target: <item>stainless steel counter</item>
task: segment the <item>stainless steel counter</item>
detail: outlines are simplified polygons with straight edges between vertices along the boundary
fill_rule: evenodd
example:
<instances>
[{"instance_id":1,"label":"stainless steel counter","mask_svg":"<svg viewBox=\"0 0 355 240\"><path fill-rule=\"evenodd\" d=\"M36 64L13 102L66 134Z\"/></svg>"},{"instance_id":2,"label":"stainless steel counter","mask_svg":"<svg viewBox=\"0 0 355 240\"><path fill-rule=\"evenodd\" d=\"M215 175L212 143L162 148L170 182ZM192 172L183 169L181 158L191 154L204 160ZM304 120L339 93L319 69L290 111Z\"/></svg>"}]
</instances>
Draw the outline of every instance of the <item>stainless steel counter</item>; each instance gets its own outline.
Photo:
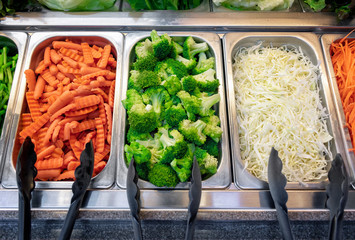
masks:
<instances>
[{"instance_id":1,"label":"stainless steel counter","mask_svg":"<svg viewBox=\"0 0 355 240\"><path fill-rule=\"evenodd\" d=\"M150 31L151 29L175 31L213 31L221 34L232 31L273 31L331 33L344 33L355 27L355 19L343 25L337 22L334 13L280 12L170 12L168 16L165 12L107 12L85 13L69 13L45 11L38 13L20 13L15 17L7 17L0 20L0 31L8 30L26 32L49 31L69 31L73 30L88 31L121 31L125 32L138 31ZM276 215L269 192L264 190L242 190L235 188L233 183L227 190L203 190L200 210L198 216L198 220L208 220L241 221L245 220L258 221L262 220L275 221ZM143 220L185 220L187 216L188 191L184 190L169 191L165 190L142 190L141 195ZM126 198L126 192L116 187L105 190L92 190L87 193L79 217L80 219L115 220L129 220L128 204ZM290 220L315 221L313 220L327 221L329 217L328 211L325 207L325 190L290 190L288 204ZM34 190L32 204L33 219L41 220L54 219L64 219L69 206L72 193L70 189ZM5 189L0 186L0 219L6 220L17 219L18 198L16 189ZM355 191L351 190L344 215L346 221L355 221Z\"/></svg>"}]
</instances>

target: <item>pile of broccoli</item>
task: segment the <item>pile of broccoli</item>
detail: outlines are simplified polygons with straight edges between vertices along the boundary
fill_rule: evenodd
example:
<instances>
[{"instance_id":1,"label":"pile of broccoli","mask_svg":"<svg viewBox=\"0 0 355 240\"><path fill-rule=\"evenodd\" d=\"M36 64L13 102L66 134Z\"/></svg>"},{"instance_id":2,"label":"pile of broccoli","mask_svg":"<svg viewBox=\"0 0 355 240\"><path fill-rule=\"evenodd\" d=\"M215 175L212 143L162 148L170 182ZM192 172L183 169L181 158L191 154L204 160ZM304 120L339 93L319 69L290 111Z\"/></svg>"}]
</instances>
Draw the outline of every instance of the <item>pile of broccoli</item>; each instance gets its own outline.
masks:
<instances>
[{"instance_id":1,"label":"pile of broccoli","mask_svg":"<svg viewBox=\"0 0 355 240\"><path fill-rule=\"evenodd\" d=\"M191 37L187 37L181 42L175 42L167 33L159 36L154 29L150 37L136 44L135 49L136 59L132 66L130 74L126 96L122 103L127 112L129 127L126 134L125 157L127 166L134 156L138 175L141 179L146 180L159 187L174 187L180 182L185 182L190 180L193 160L195 156L200 166L202 177L206 178L216 173L219 159L219 142L222 136L219 117L215 113L215 106L220 100L220 95L218 94L219 80L215 78L215 59L207 54L209 48L206 42L198 43Z\"/></svg>"}]
</instances>

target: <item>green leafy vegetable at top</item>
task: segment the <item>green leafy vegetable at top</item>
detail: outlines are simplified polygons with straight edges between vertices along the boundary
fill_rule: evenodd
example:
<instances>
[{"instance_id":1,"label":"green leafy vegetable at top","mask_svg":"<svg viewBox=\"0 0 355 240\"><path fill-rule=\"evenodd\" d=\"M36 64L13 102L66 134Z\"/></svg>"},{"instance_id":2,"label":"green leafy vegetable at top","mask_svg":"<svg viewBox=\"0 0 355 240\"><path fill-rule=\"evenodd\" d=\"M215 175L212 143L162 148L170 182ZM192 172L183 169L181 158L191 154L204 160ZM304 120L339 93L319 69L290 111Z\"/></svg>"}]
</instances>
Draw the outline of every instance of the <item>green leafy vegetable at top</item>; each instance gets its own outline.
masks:
<instances>
[{"instance_id":1,"label":"green leafy vegetable at top","mask_svg":"<svg viewBox=\"0 0 355 240\"><path fill-rule=\"evenodd\" d=\"M117 0L64 0L66 1L60 0L38 0L39 3L47 7L52 10L67 11L98 11L105 10L113 6L116 1Z\"/></svg>"}]
</instances>

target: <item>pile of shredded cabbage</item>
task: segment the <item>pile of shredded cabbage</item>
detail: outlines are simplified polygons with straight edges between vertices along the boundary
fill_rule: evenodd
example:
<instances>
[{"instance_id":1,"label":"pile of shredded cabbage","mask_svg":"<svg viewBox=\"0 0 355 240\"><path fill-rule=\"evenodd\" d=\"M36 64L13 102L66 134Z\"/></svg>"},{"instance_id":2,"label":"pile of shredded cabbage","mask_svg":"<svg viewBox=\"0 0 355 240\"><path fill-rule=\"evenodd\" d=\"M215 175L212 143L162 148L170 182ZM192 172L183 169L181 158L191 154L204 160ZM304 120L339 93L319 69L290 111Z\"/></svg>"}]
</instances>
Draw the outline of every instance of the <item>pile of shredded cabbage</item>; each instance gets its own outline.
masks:
<instances>
[{"instance_id":1,"label":"pile of shredded cabbage","mask_svg":"<svg viewBox=\"0 0 355 240\"><path fill-rule=\"evenodd\" d=\"M326 177L328 161L333 158L328 143L332 138L327 129L326 122L327 114L321 103L317 83L319 70L300 49L283 47L262 47L261 43L249 48L240 48L234 58L233 68L237 115L237 121L239 125L239 136L242 160L247 170L259 179L267 181L267 166L272 146L278 151L283 164L283 173L289 182L300 182L315 181Z\"/></svg>"}]
</instances>

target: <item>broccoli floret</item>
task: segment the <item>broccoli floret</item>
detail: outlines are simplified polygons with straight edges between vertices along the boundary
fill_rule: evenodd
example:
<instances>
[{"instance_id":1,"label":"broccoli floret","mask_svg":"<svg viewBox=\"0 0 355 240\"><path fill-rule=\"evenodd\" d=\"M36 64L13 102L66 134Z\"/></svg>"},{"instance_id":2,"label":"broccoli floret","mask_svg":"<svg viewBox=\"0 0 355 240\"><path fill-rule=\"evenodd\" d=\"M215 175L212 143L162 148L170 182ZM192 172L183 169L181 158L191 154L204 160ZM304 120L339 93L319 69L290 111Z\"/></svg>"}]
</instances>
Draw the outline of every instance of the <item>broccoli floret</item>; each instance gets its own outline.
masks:
<instances>
[{"instance_id":1,"label":"broccoli floret","mask_svg":"<svg viewBox=\"0 0 355 240\"><path fill-rule=\"evenodd\" d=\"M179 79L176 75L172 75L167 78L166 81L163 82L163 86L166 88L170 95L176 95L182 88L182 87L181 83Z\"/></svg>"},{"instance_id":2,"label":"broccoli floret","mask_svg":"<svg viewBox=\"0 0 355 240\"><path fill-rule=\"evenodd\" d=\"M126 93L126 99L122 100L122 103L124 107L128 112L134 104L143 103L143 100L141 94L135 89L128 89Z\"/></svg>"},{"instance_id":3,"label":"broccoli floret","mask_svg":"<svg viewBox=\"0 0 355 240\"><path fill-rule=\"evenodd\" d=\"M207 124L203 131L204 134L208 136L216 142L218 143L222 136L223 131L222 130L219 126L220 124L220 120L218 116L214 115L211 115L213 116L201 118L201 120L205 122Z\"/></svg>"},{"instance_id":4,"label":"broccoli floret","mask_svg":"<svg viewBox=\"0 0 355 240\"><path fill-rule=\"evenodd\" d=\"M193 76L196 79L198 87L200 88L200 90L207 92L216 92L219 86L219 80L217 79L215 79L215 71L214 69L210 69L202 73Z\"/></svg>"},{"instance_id":5,"label":"broccoli floret","mask_svg":"<svg viewBox=\"0 0 355 240\"><path fill-rule=\"evenodd\" d=\"M151 34L152 44L154 55L156 57L160 60L162 60L166 58L170 53L171 52L173 47L171 39L166 33L160 36L158 34L155 30L152 30Z\"/></svg>"},{"instance_id":6,"label":"broccoli floret","mask_svg":"<svg viewBox=\"0 0 355 240\"><path fill-rule=\"evenodd\" d=\"M193 76L189 75L187 76L182 78L181 83L182 81L182 87L184 91L190 92L194 91L197 85L197 81L195 80Z\"/></svg>"},{"instance_id":7,"label":"broccoli floret","mask_svg":"<svg viewBox=\"0 0 355 240\"><path fill-rule=\"evenodd\" d=\"M135 52L138 59L146 57L150 55L153 55L153 50L152 43L149 39L145 39L145 41L139 42L136 44L135 48Z\"/></svg>"},{"instance_id":8,"label":"broccoli floret","mask_svg":"<svg viewBox=\"0 0 355 240\"><path fill-rule=\"evenodd\" d=\"M205 143L200 147L205 150L211 155L217 158L219 158L220 153L218 143L213 140L209 137L207 137L207 139Z\"/></svg>"},{"instance_id":9,"label":"broccoli floret","mask_svg":"<svg viewBox=\"0 0 355 240\"><path fill-rule=\"evenodd\" d=\"M186 139L191 142L196 144L196 145L200 146L204 144L206 140L206 135L202 133L207 124L204 122L200 120L198 120L195 122L193 122L189 120L183 120L179 125L179 130Z\"/></svg>"},{"instance_id":10,"label":"broccoli floret","mask_svg":"<svg viewBox=\"0 0 355 240\"><path fill-rule=\"evenodd\" d=\"M143 101L145 104L149 104L152 105L154 111L160 116L164 109L164 103L170 100L170 96L169 94L163 86L154 86L156 87L151 87L147 89L146 90L142 95Z\"/></svg>"},{"instance_id":11,"label":"broccoli floret","mask_svg":"<svg viewBox=\"0 0 355 240\"><path fill-rule=\"evenodd\" d=\"M180 98L175 95L172 95L169 101L166 102L164 106L166 110L167 109L168 109L174 105L182 104L181 103L181 102ZM165 113L166 115L166 112Z\"/></svg>"},{"instance_id":12,"label":"broccoli floret","mask_svg":"<svg viewBox=\"0 0 355 240\"><path fill-rule=\"evenodd\" d=\"M180 54L183 52L183 47L179 44L173 41L172 40L172 45L173 45L171 53L170 52L169 57L174 59Z\"/></svg>"},{"instance_id":13,"label":"broccoli floret","mask_svg":"<svg viewBox=\"0 0 355 240\"><path fill-rule=\"evenodd\" d=\"M177 57L175 59L183 64L184 64L188 71L189 71L195 68L197 63L196 64L196 60L194 58L190 59L187 59L179 55L177 55Z\"/></svg>"},{"instance_id":14,"label":"broccoli floret","mask_svg":"<svg viewBox=\"0 0 355 240\"><path fill-rule=\"evenodd\" d=\"M210 69L213 69L215 65L215 58L213 57L211 57L207 59L205 52L203 52L199 54L199 58L198 62L196 66L193 70L192 73L195 74L199 74L206 71Z\"/></svg>"},{"instance_id":15,"label":"broccoli floret","mask_svg":"<svg viewBox=\"0 0 355 240\"><path fill-rule=\"evenodd\" d=\"M166 64L166 69L165 69L168 75L168 76L175 75L180 79L183 77L188 75L188 73L187 69L184 64L183 64L180 62L170 58L169 58L164 61L167 65Z\"/></svg>"},{"instance_id":16,"label":"broccoli floret","mask_svg":"<svg viewBox=\"0 0 355 240\"><path fill-rule=\"evenodd\" d=\"M148 55L148 56L140 58L137 59L133 64L133 69L139 71L147 70L152 71L153 71L157 62L158 61L156 57L152 55Z\"/></svg>"},{"instance_id":17,"label":"broccoli floret","mask_svg":"<svg viewBox=\"0 0 355 240\"><path fill-rule=\"evenodd\" d=\"M190 36L186 38L186 39L183 46L183 57L190 59L194 58L195 55L199 53L207 51L209 48L206 42L200 43L196 43L192 36Z\"/></svg>"},{"instance_id":18,"label":"broccoli floret","mask_svg":"<svg viewBox=\"0 0 355 240\"><path fill-rule=\"evenodd\" d=\"M171 168L173 167L164 164L158 163L156 163L149 172L148 176L148 180L153 184L156 186L161 187L165 186L168 187L175 187L179 181L176 172Z\"/></svg>"},{"instance_id":19,"label":"broccoli floret","mask_svg":"<svg viewBox=\"0 0 355 240\"><path fill-rule=\"evenodd\" d=\"M185 91L181 91L177 93L178 98L179 97L181 101L183 106L187 112L188 116L190 114L198 114L200 110L201 100L195 96L189 94L189 93Z\"/></svg>"},{"instance_id":20,"label":"broccoli floret","mask_svg":"<svg viewBox=\"0 0 355 240\"><path fill-rule=\"evenodd\" d=\"M188 149L186 153L182 158L178 159L175 158L170 164L177 174L177 175L181 182L186 182L191 176L191 170L193 162L194 151L195 147L194 144L188 144Z\"/></svg>"},{"instance_id":21,"label":"broccoli floret","mask_svg":"<svg viewBox=\"0 0 355 240\"><path fill-rule=\"evenodd\" d=\"M143 133L138 132L133 129L134 128L129 128L129 130L127 132L126 138L128 143L130 143L134 142L138 140L147 140L152 139L152 137L149 132Z\"/></svg>"},{"instance_id":22,"label":"broccoli floret","mask_svg":"<svg viewBox=\"0 0 355 240\"><path fill-rule=\"evenodd\" d=\"M146 106L142 103L138 104L133 105L128 114L128 121L132 130L134 130L141 133L146 133L151 132L157 128L158 124L158 115L154 111L151 105Z\"/></svg>"},{"instance_id":23,"label":"broccoli floret","mask_svg":"<svg viewBox=\"0 0 355 240\"><path fill-rule=\"evenodd\" d=\"M169 76L167 72L166 71L167 67L167 63L165 62L157 62L156 67L155 65L154 72L163 80L167 80Z\"/></svg>"},{"instance_id":24,"label":"broccoli floret","mask_svg":"<svg viewBox=\"0 0 355 240\"><path fill-rule=\"evenodd\" d=\"M196 149L194 153L198 162L200 169L202 175L211 175L216 173L217 171L218 162L217 158L216 158L212 156L205 150L198 147L196 147Z\"/></svg>"},{"instance_id":25,"label":"broccoli floret","mask_svg":"<svg viewBox=\"0 0 355 240\"><path fill-rule=\"evenodd\" d=\"M179 105L174 105L169 108L165 111L165 119L168 124L172 127L178 127L179 124L182 120L187 119L187 115L185 110L184 109L181 104L177 104Z\"/></svg>"},{"instance_id":26,"label":"broccoli floret","mask_svg":"<svg viewBox=\"0 0 355 240\"><path fill-rule=\"evenodd\" d=\"M124 148L127 162L129 164L132 158L133 156L137 164L141 164L149 161L151 157L151 152L146 147L142 145L137 142L133 142L129 145L126 144Z\"/></svg>"},{"instance_id":27,"label":"broccoli floret","mask_svg":"<svg viewBox=\"0 0 355 240\"><path fill-rule=\"evenodd\" d=\"M210 96L203 96L200 98L201 102L199 113L199 115L204 116L209 116L213 115L215 111L210 108L214 107L212 106L216 104L220 101L220 96L218 93Z\"/></svg>"},{"instance_id":28,"label":"broccoli floret","mask_svg":"<svg viewBox=\"0 0 355 240\"><path fill-rule=\"evenodd\" d=\"M152 169L153 165L160 161L163 155L163 150L162 145L160 141L156 136L154 139L142 140L137 140L138 143L144 146L150 150L151 154L151 158L148 164L148 167Z\"/></svg>"},{"instance_id":29,"label":"broccoli floret","mask_svg":"<svg viewBox=\"0 0 355 240\"><path fill-rule=\"evenodd\" d=\"M163 128L159 128L158 131L161 135L159 139L163 146L164 150L162 158L160 162L166 164L170 164L171 161L175 158L181 158L186 153L187 149L187 144L184 140L184 138L182 134L177 130L171 130L170 133L167 129Z\"/></svg>"},{"instance_id":30,"label":"broccoli floret","mask_svg":"<svg viewBox=\"0 0 355 240\"><path fill-rule=\"evenodd\" d=\"M145 70L140 72L135 70L131 70L130 73L131 75L129 79L129 88L133 88L137 90L138 91L140 91L148 87L160 85L161 84L161 80L159 76L154 72Z\"/></svg>"},{"instance_id":31,"label":"broccoli floret","mask_svg":"<svg viewBox=\"0 0 355 240\"><path fill-rule=\"evenodd\" d=\"M140 164L136 164L136 167L135 168L139 177L140 178L144 180L148 180L148 176L150 168L149 167L147 162Z\"/></svg>"}]
</instances>

